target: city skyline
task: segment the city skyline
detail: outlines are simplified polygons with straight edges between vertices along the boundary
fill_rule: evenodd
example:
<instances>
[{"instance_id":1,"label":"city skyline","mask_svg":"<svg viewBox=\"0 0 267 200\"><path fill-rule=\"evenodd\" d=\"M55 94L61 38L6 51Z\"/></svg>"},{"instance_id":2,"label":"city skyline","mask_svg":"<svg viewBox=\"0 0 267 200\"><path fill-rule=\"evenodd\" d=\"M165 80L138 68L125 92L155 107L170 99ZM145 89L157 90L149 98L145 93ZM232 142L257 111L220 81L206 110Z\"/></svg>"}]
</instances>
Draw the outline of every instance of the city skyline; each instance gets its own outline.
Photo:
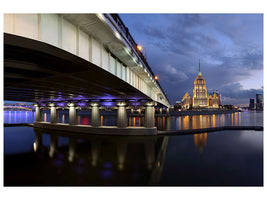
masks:
<instances>
[{"instance_id":1,"label":"city skyline","mask_svg":"<svg viewBox=\"0 0 267 200\"><path fill-rule=\"evenodd\" d=\"M194 84L192 84L198 71L198 61L200 58L201 64L201 70L207 81L207 86L208 94L218 89L222 96L222 104L249 105L249 99L254 97L258 93L263 93L263 14L120 14L120 16L137 43L143 46L143 52L146 56L149 64L158 77L161 84L172 104L181 99L187 90L192 96Z\"/></svg>"}]
</instances>

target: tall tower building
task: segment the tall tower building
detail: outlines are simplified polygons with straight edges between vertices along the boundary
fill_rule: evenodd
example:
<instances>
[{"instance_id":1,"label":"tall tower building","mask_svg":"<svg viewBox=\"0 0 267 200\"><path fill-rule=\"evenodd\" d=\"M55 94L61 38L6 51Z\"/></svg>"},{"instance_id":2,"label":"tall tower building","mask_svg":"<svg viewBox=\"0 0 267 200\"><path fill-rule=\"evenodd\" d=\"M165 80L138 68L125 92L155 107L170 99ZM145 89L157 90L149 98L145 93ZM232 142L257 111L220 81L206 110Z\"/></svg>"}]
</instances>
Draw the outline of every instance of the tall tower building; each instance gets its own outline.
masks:
<instances>
[{"instance_id":1,"label":"tall tower building","mask_svg":"<svg viewBox=\"0 0 267 200\"><path fill-rule=\"evenodd\" d=\"M249 109L254 109L254 105L255 103L254 102L254 98L250 98Z\"/></svg>"},{"instance_id":2,"label":"tall tower building","mask_svg":"<svg viewBox=\"0 0 267 200\"><path fill-rule=\"evenodd\" d=\"M202 75L201 71L200 70L200 60L199 63L199 71L197 76L194 82L194 86L192 102L192 106L195 107L207 107L208 105L208 99L207 95L206 82Z\"/></svg>"},{"instance_id":3,"label":"tall tower building","mask_svg":"<svg viewBox=\"0 0 267 200\"><path fill-rule=\"evenodd\" d=\"M256 94L256 109L258 110L262 110L263 108L263 94Z\"/></svg>"}]
</instances>

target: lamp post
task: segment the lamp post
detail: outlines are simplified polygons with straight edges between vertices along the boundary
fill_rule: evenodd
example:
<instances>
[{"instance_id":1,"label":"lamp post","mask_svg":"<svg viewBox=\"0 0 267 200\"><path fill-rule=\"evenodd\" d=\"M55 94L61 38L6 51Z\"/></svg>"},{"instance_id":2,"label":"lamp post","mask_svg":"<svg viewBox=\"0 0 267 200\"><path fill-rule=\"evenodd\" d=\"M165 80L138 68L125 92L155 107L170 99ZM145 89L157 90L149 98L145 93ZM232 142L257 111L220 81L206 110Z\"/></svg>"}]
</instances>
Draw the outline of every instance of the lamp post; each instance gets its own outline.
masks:
<instances>
[{"instance_id":1,"label":"lamp post","mask_svg":"<svg viewBox=\"0 0 267 200\"><path fill-rule=\"evenodd\" d=\"M144 46L138 45L137 44L137 48L141 53L143 49L144 53L144 56L146 60L146 52L144 48L142 47Z\"/></svg>"}]
</instances>

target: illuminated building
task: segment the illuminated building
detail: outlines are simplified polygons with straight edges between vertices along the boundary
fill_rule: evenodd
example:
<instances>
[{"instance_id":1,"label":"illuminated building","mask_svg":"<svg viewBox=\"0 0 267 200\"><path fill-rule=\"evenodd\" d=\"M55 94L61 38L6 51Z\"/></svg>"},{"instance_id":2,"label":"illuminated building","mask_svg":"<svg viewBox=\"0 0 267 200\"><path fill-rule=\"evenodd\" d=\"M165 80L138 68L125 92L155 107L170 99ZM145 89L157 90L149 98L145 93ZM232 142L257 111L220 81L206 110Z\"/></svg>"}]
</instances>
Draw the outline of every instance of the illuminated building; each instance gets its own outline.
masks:
<instances>
[{"instance_id":1,"label":"illuminated building","mask_svg":"<svg viewBox=\"0 0 267 200\"><path fill-rule=\"evenodd\" d=\"M184 96L182 100L182 109L189 109L191 104L191 98L188 93L188 91Z\"/></svg>"},{"instance_id":2,"label":"illuminated building","mask_svg":"<svg viewBox=\"0 0 267 200\"><path fill-rule=\"evenodd\" d=\"M209 107L212 108L218 108L221 104L220 98L220 94L218 92L214 92L210 94L209 97Z\"/></svg>"},{"instance_id":3,"label":"illuminated building","mask_svg":"<svg viewBox=\"0 0 267 200\"><path fill-rule=\"evenodd\" d=\"M200 60L199 63L199 71L197 76L194 82L193 96L191 99L187 91L182 100L182 108L185 109L189 109L190 107L195 108L219 108L219 107L221 104L221 98L220 94L217 90L209 95L208 97L207 95L206 82L200 70Z\"/></svg>"},{"instance_id":4,"label":"illuminated building","mask_svg":"<svg viewBox=\"0 0 267 200\"><path fill-rule=\"evenodd\" d=\"M207 95L206 82L202 75L201 71L200 70L200 61L199 63L199 71L197 76L194 82L194 88L193 93L192 104L193 108L198 107L207 107L208 105L208 99Z\"/></svg>"}]
</instances>

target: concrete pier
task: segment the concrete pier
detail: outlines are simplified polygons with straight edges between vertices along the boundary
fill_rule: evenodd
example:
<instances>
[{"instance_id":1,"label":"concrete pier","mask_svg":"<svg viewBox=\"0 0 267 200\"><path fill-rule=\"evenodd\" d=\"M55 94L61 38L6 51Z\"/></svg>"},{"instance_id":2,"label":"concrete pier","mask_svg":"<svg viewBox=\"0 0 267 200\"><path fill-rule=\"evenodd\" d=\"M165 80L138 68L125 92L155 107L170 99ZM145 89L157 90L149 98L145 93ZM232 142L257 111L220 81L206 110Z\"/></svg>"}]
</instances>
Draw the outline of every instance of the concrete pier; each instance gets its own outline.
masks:
<instances>
[{"instance_id":1,"label":"concrete pier","mask_svg":"<svg viewBox=\"0 0 267 200\"><path fill-rule=\"evenodd\" d=\"M91 119L91 124L93 127L97 127L101 125L101 118L100 111L98 103L92 103L91 106L92 106Z\"/></svg>"},{"instance_id":2,"label":"concrete pier","mask_svg":"<svg viewBox=\"0 0 267 200\"><path fill-rule=\"evenodd\" d=\"M58 123L59 119L58 109L55 107L55 104L50 104L51 108L51 123Z\"/></svg>"},{"instance_id":3,"label":"concrete pier","mask_svg":"<svg viewBox=\"0 0 267 200\"><path fill-rule=\"evenodd\" d=\"M37 104L35 109L35 113L36 117L35 115L35 121L38 122L42 122L43 120L43 110L39 107L41 106Z\"/></svg>"},{"instance_id":4,"label":"concrete pier","mask_svg":"<svg viewBox=\"0 0 267 200\"><path fill-rule=\"evenodd\" d=\"M145 115L144 126L147 128L151 128L155 126L155 121L154 117L155 115L154 102L148 102L147 104L146 102Z\"/></svg>"},{"instance_id":5,"label":"concrete pier","mask_svg":"<svg viewBox=\"0 0 267 200\"><path fill-rule=\"evenodd\" d=\"M118 108L117 121L117 126L120 128L126 128L127 126L127 119L126 104L125 102L120 102L117 104Z\"/></svg>"},{"instance_id":6,"label":"concrete pier","mask_svg":"<svg viewBox=\"0 0 267 200\"><path fill-rule=\"evenodd\" d=\"M69 124L72 125L76 125L78 124L77 111L74 103L70 103L69 106Z\"/></svg>"}]
</instances>

